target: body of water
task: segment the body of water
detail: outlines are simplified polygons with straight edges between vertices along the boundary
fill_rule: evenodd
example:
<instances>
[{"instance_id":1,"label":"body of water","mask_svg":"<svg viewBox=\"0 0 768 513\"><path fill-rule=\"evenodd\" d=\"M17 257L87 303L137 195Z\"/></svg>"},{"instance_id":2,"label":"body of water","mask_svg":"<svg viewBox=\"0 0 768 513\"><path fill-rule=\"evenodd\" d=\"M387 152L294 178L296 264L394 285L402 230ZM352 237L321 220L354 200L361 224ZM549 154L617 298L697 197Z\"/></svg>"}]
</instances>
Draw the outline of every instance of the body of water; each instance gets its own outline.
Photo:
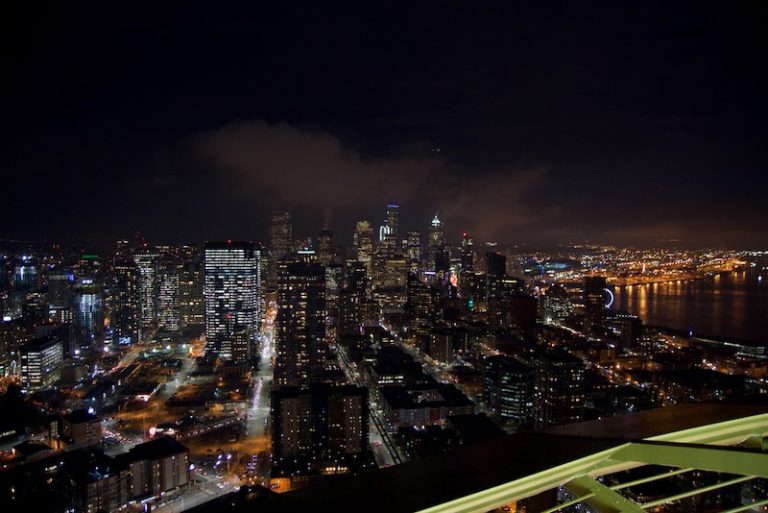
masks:
<instances>
[{"instance_id":1,"label":"body of water","mask_svg":"<svg viewBox=\"0 0 768 513\"><path fill-rule=\"evenodd\" d=\"M612 287L616 299L611 308L629 311L641 317L645 324L689 331L701 336L705 335L753 341L768 344L768 276L746 271L740 271L720 274L696 280L681 281L620 287Z\"/></svg>"}]
</instances>

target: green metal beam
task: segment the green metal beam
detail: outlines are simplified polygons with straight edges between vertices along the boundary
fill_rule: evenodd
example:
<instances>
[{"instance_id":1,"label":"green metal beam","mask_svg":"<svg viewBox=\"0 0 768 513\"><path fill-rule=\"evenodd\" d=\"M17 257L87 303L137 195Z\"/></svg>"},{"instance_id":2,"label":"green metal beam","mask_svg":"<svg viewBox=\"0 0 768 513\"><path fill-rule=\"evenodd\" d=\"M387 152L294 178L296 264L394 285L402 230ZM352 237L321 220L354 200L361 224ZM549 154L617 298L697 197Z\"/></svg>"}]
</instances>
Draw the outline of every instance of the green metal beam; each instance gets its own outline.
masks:
<instances>
[{"instance_id":1,"label":"green metal beam","mask_svg":"<svg viewBox=\"0 0 768 513\"><path fill-rule=\"evenodd\" d=\"M692 471L694 468L684 468L665 472L651 476L611 486L610 489L614 490L618 490L651 482L658 480L664 479Z\"/></svg>"},{"instance_id":2,"label":"green metal beam","mask_svg":"<svg viewBox=\"0 0 768 513\"><path fill-rule=\"evenodd\" d=\"M483 513L510 503L562 485L576 476L583 475L602 466L612 454L627 444L623 444L614 448L599 452L519 479L421 510L417 513Z\"/></svg>"},{"instance_id":3,"label":"green metal beam","mask_svg":"<svg viewBox=\"0 0 768 513\"><path fill-rule=\"evenodd\" d=\"M642 441L628 444L612 455L612 459L650 464L680 467L691 467L702 470L741 475L752 475L768 479L768 453L756 452L735 448L694 444L686 444Z\"/></svg>"},{"instance_id":4,"label":"green metal beam","mask_svg":"<svg viewBox=\"0 0 768 513\"><path fill-rule=\"evenodd\" d=\"M687 446L677 447L677 444L704 444L733 445L755 436L766 436L768 432L768 414L761 414L655 436L639 443L619 444L613 448L490 488L421 510L417 513L484 513L497 507L535 495L543 491L558 487L578 476L588 475L593 477L608 474L646 464L657 464L675 467L691 467L743 475L747 474L765 477L768 472L768 453L752 453L745 451L734 451L717 447ZM723 461L717 461L722 453ZM700 460L706 466L699 466Z\"/></svg>"},{"instance_id":5,"label":"green metal beam","mask_svg":"<svg viewBox=\"0 0 768 513\"><path fill-rule=\"evenodd\" d=\"M745 476L717 483L707 486L691 490L667 497L642 504L642 508L645 509L672 502L704 493L712 491L748 481L754 479L754 476Z\"/></svg>"},{"instance_id":6,"label":"green metal beam","mask_svg":"<svg viewBox=\"0 0 768 513\"><path fill-rule=\"evenodd\" d=\"M768 505L768 498L763 500L759 501L749 504L730 509L720 513L739 513L753 509L759 507Z\"/></svg>"},{"instance_id":7,"label":"green metal beam","mask_svg":"<svg viewBox=\"0 0 768 513\"><path fill-rule=\"evenodd\" d=\"M645 513L641 506L588 476L580 476L568 482L564 485L572 494L585 496L592 493L592 496L584 500L591 508L600 513Z\"/></svg>"},{"instance_id":8,"label":"green metal beam","mask_svg":"<svg viewBox=\"0 0 768 513\"><path fill-rule=\"evenodd\" d=\"M684 468L669 471L643 478L615 485L609 487L609 489L615 491L671 477L692 471L692 468ZM553 507L541 512L542 513L554 513L563 509L585 501L595 496L595 492L591 492L584 495L578 496L573 499L563 502L554 507Z\"/></svg>"},{"instance_id":9,"label":"green metal beam","mask_svg":"<svg viewBox=\"0 0 768 513\"><path fill-rule=\"evenodd\" d=\"M650 441L663 441L683 443L694 443L728 445L734 445L750 437L759 435L768 436L768 414L759 414L748 417L744 417L722 422L697 427L647 438Z\"/></svg>"},{"instance_id":10,"label":"green metal beam","mask_svg":"<svg viewBox=\"0 0 768 513\"><path fill-rule=\"evenodd\" d=\"M744 447L765 452L768 451L768 438L764 437L761 435L751 437L747 438L743 443Z\"/></svg>"}]
</instances>

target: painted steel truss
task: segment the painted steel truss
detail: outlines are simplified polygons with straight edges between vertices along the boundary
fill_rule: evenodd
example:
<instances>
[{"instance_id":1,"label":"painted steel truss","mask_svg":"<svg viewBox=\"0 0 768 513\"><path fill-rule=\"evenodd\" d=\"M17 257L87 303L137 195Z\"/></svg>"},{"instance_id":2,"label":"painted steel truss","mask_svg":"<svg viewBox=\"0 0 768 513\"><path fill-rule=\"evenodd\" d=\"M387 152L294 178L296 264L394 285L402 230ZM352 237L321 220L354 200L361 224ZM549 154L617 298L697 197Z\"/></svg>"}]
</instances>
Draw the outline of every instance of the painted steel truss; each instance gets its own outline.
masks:
<instances>
[{"instance_id":1,"label":"painted steel truss","mask_svg":"<svg viewBox=\"0 0 768 513\"><path fill-rule=\"evenodd\" d=\"M422 510L416 513L483 513L563 485L574 498L542 513L553 513L578 503L584 503L600 513L641 513L650 508L714 490L747 482L756 478L768 478L768 452L763 452L766 446L765 438L768 433L768 414L762 414L665 434L624 444L491 488ZM733 475L716 483L640 504L622 495L619 490L686 473L694 470L701 470ZM670 471L608 487L595 478L645 465L659 465L673 467ZM723 513L737 513L768 504L767 499L732 509Z\"/></svg>"}]
</instances>

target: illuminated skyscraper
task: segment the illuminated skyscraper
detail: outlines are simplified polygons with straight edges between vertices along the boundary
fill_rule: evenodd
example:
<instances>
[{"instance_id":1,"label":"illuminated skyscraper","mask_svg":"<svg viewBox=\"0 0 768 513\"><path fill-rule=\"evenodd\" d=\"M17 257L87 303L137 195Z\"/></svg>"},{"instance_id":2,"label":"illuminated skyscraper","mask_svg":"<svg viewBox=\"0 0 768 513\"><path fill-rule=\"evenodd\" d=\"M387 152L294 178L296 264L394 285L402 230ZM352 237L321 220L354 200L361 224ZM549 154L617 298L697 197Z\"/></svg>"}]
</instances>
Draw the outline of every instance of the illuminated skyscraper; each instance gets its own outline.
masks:
<instances>
[{"instance_id":1,"label":"illuminated skyscraper","mask_svg":"<svg viewBox=\"0 0 768 513\"><path fill-rule=\"evenodd\" d=\"M282 262L278 272L279 284L278 288L276 328L276 343L277 355L275 369L275 381L278 386L305 386L319 377L325 345L326 313L326 302L325 297L326 287L325 268L308 258L303 261Z\"/></svg>"},{"instance_id":2,"label":"illuminated skyscraper","mask_svg":"<svg viewBox=\"0 0 768 513\"><path fill-rule=\"evenodd\" d=\"M224 360L233 360L233 341L236 336L240 342L242 329L248 331L250 339L248 349L257 340L261 315L259 310L260 282L259 262L260 253L251 242L229 242L208 242L205 246L205 302L206 352L216 354Z\"/></svg>"},{"instance_id":3,"label":"illuminated skyscraper","mask_svg":"<svg viewBox=\"0 0 768 513\"><path fill-rule=\"evenodd\" d=\"M271 235L270 252L276 259L280 259L292 251L293 241L292 218L290 212L280 211L273 211L271 217Z\"/></svg>"},{"instance_id":4,"label":"illuminated skyscraper","mask_svg":"<svg viewBox=\"0 0 768 513\"><path fill-rule=\"evenodd\" d=\"M176 261L171 259L167 259L159 265L158 271L158 297L157 301L158 315L158 328L168 331L178 331L180 327L179 288L179 280L178 265Z\"/></svg>"},{"instance_id":5,"label":"illuminated skyscraper","mask_svg":"<svg viewBox=\"0 0 768 513\"><path fill-rule=\"evenodd\" d=\"M143 332L151 327L157 322L157 308L158 286L157 266L160 255L157 251L150 249L143 249L136 252L134 256L134 260L139 272L139 293L140 325Z\"/></svg>"},{"instance_id":6,"label":"illuminated skyscraper","mask_svg":"<svg viewBox=\"0 0 768 513\"><path fill-rule=\"evenodd\" d=\"M387 255L390 256L397 252L398 247L399 227L399 206L392 204L387 205L386 218L380 229L379 238L382 247L382 251Z\"/></svg>"},{"instance_id":7,"label":"illuminated skyscraper","mask_svg":"<svg viewBox=\"0 0 768 513\"><path fill-rule=\"evenodd\" d=\"M329 229L323 229L318 237L317 246L317 252L318 262L325 266L330 265L335 259L335 252L333 234Z\"/></svg>"},{"instance_id":8,"label":"illuminated skyscraper","mask_svg":"<svg viewBox=\"0 0 768 513\"><path fill-rule=\"evenodd\" d=\"M343 276L343 266L338 263L332 263L325 268L326 282L326 313L327 317L326 334L328 340L337 340L339 325L339 317L340 309L339 307Z\"/></svg>"},{"instance_id":9,"label":"illuminated skyscraper","mask_svg":"<svg viewBox=\"0 0 768 513\"><path fill-rule=\"evenodd\" d=\"M405 310L407 323L407 337L410 343L415 344L420 344L428 337L435 321L435 298L433 292L429 286L421 281L416 274L411 273L408 277L407 282L407 301L405 306Z\"/></svg>"},{"instance_id":10,"label":"illuminated skyscraper","mask_svg":"<svg viewBox=\"0 0 768 513\"><path fill-rule=\"evenodd\" d=\"M368 221L358 221L356 225L353 241L357 260L363 263L366 268L366 272L370 278L372 274L373 240L373 229Z\"/></svg>"},{"instance_id":11,"label":"illuminated skyscraper","mask_svg":"<svg viewBox=\"0 0 768 513\"><path fill-rule=\"evenodd\" d=\"M293 251L293 236L292 217L289 212L281 211L273 211L271 215L270 235L271 233L270 244L267 252L266 279L266 288L272 292L277 289L277 274L279 263L284 257Z\"/></svg>"},{"instance_id":12,"label":"illuminated skyscraper","mask_svg":"<svg viewBox=\"0 0 768 513\"><path fill-rule=\"evenodd\" d=\"M40 277L38 273L38 268L37 259L30 255L22 255L17 258L15 269L13 276L13 283L16 290L24 291L37 290L40 285Z\"/></svg>"},{"instance_id":13,"label":"illuminated skyscraper","mask_svg":"<svg viewBox=\"0 0 768 513\"><path fill-rule=\"evenodd\" d=\"M406 241L406 252L409 263L409 271L418 273L421 268L422 260L422 240L420 231L408 231Z\"/></svg>"},{"instance_id":14,"label":"illuminated skyscraper","mask_svg":"<svg viewBox=\"0 0 768 513\"><path fill-rule=\"evenodd\" d=\"M446 240L443 227L443 223L439 220L437 212L430 225L428 242L427 245L427 254L426 269L432 271L436 270L436 265L437 259L441 257L446 248Z\"/></svg>"},{"instance_id":15,"label":"illuminated skyscraper","mask_svg":"<svg viewBox=\"0 0 768 513\"><path fill-rule=\"evenodd\" d=\"M202 263L196 258L185 261L180 267L179 272L179 306L181 327L184 328L190 326L201 326L205 324L204 291L204 275Z\"/></svg>"},{"instance_id":16,"label":"illuminated skyscraper","mask_svg":"<svg viewBox=\"0 0 768 513\"><path fill-rule=\"evenodd\" d=\"M471 236L466 232L464 232L461 243L461 270L466 271L474 270L474 242Z\"/></svg>"},{"instance_id":17,"label":"illuminated skyscraper","mask_svg":"<svg viewBox=\"0 0 768 513\"><path fill-rule=\"evenodd\" d=\"M388 204L386 213L387 217L387 224L389 228L389 235L392 239L397 240L399 236L399 206L394 204Z\"/></svg>"},{"instance_id":18,"label":"illuminated skyscraper","mask_svg":"<svg viewBox=\"0 0 768 513\"><path fill-rule=\"evenodd\" d=\"M355 261L347 261L344 276L343 287L340 293L339 306L339 335L342 337L350 335L360 335L363 323L366 298L367 278L365 268L362 263Z\"/></svg>"},{"instance_id":19,"label":"illuminated skyscraper","mask_svg":"<svg viewBox=\"0 0 768 513\"><path fill-rule=\"evenodd\" d=\"M63 347L60 339L53 337L33 339L22 346L20 350L20 370L22 385L27 391L35 391L43 389L53 383L55 376L54 372L60 365L63 360Z\"/></svg>"},{"instance_id":20,"label":"illuminated skyscraper","mask_svg":"<svg viewBox=\"0 0 768 513\"><path fill-rule=\"evenodd\" d=\"M140 277L138 269L133 261L123 260L115 262L114 268L114 285L111 324L115 340L118 344L125 345L139 342L141 338L139 318L139 301L140 297L139 284Z\"/></svg>"},{"instance_id":21,"label":"illuminated skyscraper","mask_svg":"<svg viewBox=\"0 0 768 513\"><path fill-rule=\"evenodd\" d=\"M82 350L86 350L94 348L103 341L104 329L104 322L102 306L101 292L99 287L91 283L86 283L75 288L74 299L74 322L76 342L77 346Z\"/></svg>"},{"instance_id":22,"label":"illuminated skyscraper","mask_svg":"<svg viewBox=\"0 0 768 513\"><path fill-rule=\"evenodd\" d=\"M503 280L506 274L506 256L498 252L488 252L485 260L487 280L487 296L489 300L493 298L501 298L503 294Z\"/></svg>"}]
</instances>

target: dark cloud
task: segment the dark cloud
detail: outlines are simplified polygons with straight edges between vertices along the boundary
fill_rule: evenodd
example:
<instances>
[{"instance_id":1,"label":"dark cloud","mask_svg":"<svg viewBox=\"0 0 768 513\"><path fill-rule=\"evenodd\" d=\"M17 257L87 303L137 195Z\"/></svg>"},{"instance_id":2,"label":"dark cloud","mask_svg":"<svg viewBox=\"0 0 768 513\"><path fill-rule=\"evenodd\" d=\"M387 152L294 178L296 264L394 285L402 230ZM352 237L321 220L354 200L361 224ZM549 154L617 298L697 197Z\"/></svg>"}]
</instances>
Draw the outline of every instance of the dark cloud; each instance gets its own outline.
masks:
<instances>
[{"instance_id":1,"label":"dark cloud","mask_svg":"<svg viewBox=\"0 0 768 513\"><path fill-rule=\"evenodd\" d=\"M395 201L403 205L403 210L418 213L427 225L426 211L434 210L453 230L452 237L465 229L485 239L509 237L517 229L523 228L527 231L546 217L553 209L528 207L523 201L532 186L538 183L546 173L543 168L504 170L489 175L486 169L476 173L469 169L450 164L433 148L429 157L364 158L355 150L344 146L337 138L327 133L308 131L282 123L272 124L258 120L233 123L196 137L193 144L203 159L214 166L222 184L222 198L248 197L275 207L322 211L326 219L331 217L334 209L346 212L358 209L358 216L366 213L372 205L382 217L385 203Z\"/></svg>"},{"instance_id":2,"label":"dark cloud","mask_svg":"<svg viewBox=\"0 0 768 513\"><path fill-rule=\"evenodd\" d=\"M7 130L0 236L113 239L139 229L161 240L243 237L266 240L270 208L291 208L295 213L298 234L312 235L328 224L346 241L356 218L380 222L386 202L401 202L404 226L425 229L437 209L454 239L464 230L501 241L562 242L587 239L649 244L660 238L677 238L689 244L768 246L767 157L768 77L764 48L768 46L768 3L740 2L714 7L694 1L625 4L600 0L547 6L539 2L412 2L375 7L365 4L256 2L213 8L207 3L57 4L47 9L20 2L14 10L12 52L8 75L14 92L1 122Z\"/></svg>"},{"instance_id":3,"label":"dark cloud","mask_svg":"<svg viewBox=\"0 0 768 513\"><path fill-rule=\"evenodd\" d=\"M444 163L438 159L420 158L407 158L391 159L379 158L363 159L359 153L344 147L338 139L327 133L307 131L284 123L271 124L258 120L230 124L218 129L201 134L194 143L201 156L209 161L222 175L226 195L244 195L271 199L270 203L292 208L318 209L357 207L363 202L383 203L396 196L402 201L416 201L426 184L437 176Z\"/></svg>"}]
</instances>

